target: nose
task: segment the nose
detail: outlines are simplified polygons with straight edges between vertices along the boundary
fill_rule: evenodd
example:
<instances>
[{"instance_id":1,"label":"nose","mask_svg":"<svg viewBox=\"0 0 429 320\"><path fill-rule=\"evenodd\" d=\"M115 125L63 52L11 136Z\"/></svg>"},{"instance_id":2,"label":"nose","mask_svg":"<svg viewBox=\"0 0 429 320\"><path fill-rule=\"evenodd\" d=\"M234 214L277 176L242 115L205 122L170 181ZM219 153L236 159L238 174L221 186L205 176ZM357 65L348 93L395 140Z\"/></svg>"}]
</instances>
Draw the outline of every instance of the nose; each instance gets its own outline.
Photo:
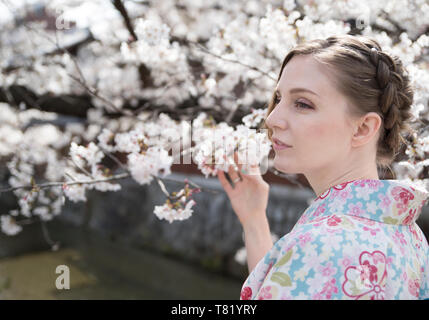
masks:
<instances>
[{"instance_id":1,"label":"nose","mask_svg":"<svg viewBox=\"0 0 429 320\"><path fill-rule=\"evenodd\" d=\"M285 130L286 128L286 124L285 117L282 113L280 109L280 105L277 105L270 113L266 119L266 124L268 128L272 129L276 128L280 130Z\"/></svg>"}]
</instances>

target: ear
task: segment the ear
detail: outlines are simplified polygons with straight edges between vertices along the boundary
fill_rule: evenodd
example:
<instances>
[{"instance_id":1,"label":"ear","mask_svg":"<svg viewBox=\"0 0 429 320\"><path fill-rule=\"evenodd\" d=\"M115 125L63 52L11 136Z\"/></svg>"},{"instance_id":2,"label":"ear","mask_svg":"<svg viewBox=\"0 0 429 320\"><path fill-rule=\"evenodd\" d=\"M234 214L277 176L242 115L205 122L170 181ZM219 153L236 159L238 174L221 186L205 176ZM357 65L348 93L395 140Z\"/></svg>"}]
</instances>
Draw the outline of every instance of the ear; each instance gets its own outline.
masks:
<instances>
[{"instance_id":1,"label":"ear","mask_svg":"<svg viewBox=\"0 0 429 320\"><path fill-rule=\"evenodd\" d=\"M355 147L362 146L376 138L380 135L377 134L382 123L382 119L381 119L380 115L374 112L370 112L360 118L355 122L354 133L352 137L352 146Z\"/></svg>"}]
</instances>

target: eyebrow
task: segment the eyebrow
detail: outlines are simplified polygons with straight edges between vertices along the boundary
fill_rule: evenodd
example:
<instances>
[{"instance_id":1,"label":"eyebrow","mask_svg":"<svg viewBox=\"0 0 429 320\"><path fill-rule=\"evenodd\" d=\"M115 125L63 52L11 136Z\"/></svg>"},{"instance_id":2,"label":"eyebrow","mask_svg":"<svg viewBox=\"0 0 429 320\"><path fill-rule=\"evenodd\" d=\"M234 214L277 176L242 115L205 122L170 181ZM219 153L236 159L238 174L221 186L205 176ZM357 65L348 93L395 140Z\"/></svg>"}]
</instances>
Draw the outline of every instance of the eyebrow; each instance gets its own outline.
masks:
<instances>
[{"instance_id":1,"label":"eyebrow","mask_svg":"<svg viewBox=\"0 0 429 320\"><path fill-rule=\"evenodd\" d=\"M306 92L310 93L319 97L320 96L316 93L308 89L304 88L293 88L289 90L289 93L294 94L292 93ZM277 87L276 89L276 93L280 93L280 92Z\"/></svg>"}]
</instances>

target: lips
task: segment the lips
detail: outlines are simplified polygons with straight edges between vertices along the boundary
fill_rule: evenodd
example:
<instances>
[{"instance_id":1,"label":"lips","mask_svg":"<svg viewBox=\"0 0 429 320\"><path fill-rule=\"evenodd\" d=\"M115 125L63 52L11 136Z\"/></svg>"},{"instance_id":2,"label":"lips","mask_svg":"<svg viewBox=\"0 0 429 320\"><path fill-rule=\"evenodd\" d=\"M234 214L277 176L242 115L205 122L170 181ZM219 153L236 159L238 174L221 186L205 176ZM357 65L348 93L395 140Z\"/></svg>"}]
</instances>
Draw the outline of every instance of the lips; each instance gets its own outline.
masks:
<instances>
[{"instance_id":1,"label":"lips","mask_svg":"<svg viewBox=\"0 0 429 320\"><path fill-rule=\"evenodd\" d=\"M281 141L276 138L273 138L273 141L277 144L281 146L284 146L291 147L291 146Z\"/></svg>"}]
</instances>

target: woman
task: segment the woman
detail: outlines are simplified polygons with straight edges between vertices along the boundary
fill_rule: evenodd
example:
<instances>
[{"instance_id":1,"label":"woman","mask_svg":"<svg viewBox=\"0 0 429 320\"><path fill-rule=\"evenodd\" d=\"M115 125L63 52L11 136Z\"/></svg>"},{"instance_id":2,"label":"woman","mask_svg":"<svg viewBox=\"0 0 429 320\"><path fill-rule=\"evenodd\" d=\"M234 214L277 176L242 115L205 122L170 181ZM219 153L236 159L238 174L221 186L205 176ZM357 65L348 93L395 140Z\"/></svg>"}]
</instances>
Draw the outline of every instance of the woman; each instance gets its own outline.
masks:
<instances>
[{"instance_id":1,"label":"woman","mask_svg":"<svg viewBox=\"0 0 429 320\"><path fill-rule=\"evenodd\" d=\"M376 41L366 37L345 35L329 37L325 40L315 40L298 45L284 59L265 123L275 150L274 167L285 173L303 173L317 196L291 231L273 245L266 215L269 187L262 178L258 167L253 167L250 172L237 172L230 168L228 173L235 186L228 182L223 171L218 171L218 176L244 229L249 275L242 288L240 299L429 299L429 249L427 240L415 222L429 194L426 190L399 180L379 180L377 167L389 167L404 142L400 131L411 131L408 123L413 94L409 79L400 61L384 52Z\"/></svg>"}]
</instances>

